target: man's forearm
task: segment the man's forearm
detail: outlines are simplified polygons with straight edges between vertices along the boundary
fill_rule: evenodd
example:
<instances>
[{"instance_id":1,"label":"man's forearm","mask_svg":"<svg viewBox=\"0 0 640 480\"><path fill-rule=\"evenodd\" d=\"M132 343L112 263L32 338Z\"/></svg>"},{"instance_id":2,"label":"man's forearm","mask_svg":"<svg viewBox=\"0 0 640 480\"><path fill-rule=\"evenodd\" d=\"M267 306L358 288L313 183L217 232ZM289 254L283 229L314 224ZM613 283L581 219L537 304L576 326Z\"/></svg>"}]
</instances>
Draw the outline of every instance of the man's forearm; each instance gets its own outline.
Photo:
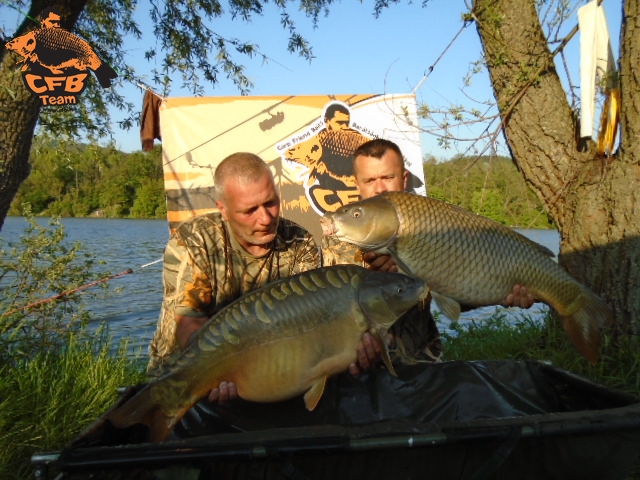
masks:
<instances>
[{"instance_id":1,"label":"man's forearm","mask_svg":"<svg viewBox=\"0 0 640 480\"><path fill-rule=\"evenodd\" d=\"M195 332L197 332L205 324L209 317L195 317L179 315L176 315L176 336L177 342L181 350L184 350L189 344Z\"/></svg>"}]
</instances>

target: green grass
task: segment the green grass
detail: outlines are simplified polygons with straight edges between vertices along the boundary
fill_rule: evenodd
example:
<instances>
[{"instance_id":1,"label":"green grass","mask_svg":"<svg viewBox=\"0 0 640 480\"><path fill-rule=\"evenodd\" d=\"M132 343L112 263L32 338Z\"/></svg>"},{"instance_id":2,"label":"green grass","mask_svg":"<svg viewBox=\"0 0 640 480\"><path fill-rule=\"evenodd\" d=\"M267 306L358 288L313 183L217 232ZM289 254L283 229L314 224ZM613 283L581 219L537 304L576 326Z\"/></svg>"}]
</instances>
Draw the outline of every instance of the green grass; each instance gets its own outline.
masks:
<instances>
[{"instance_id":1,"label":"green grass","mask_svg":"<svg viewBox=\"0 0 640 480\"><path fill-rule=\"evenodd\" d=\"M450 326L455 334L442 333L446 360L533 359L548 362L559 368L567 370L596 382L640 396L640 343L637 336L616 336L605 332L599 363L594 366L589 364L576 349L554 319L549 316L542 321L526 318L515 324L509 322L504 314L496 313L491 319Z\"/></svg>"},{"instance_id":2,"label":"green grass","mask_svg":"<svg viewBox=\"0 0 640 480\"><path fill-rule=\"evenodd\" d=\"M3 365L0 370L0 479L24 479L35 478L30 462L31 455L36 452L59 450L106 411L116 400L118 387L137 383L143 380L143 369L141 365L127 356L128 345L121 343L114 355L108 340L100 336L84 342L71 338L67 348L53 353L42 352L29 359L23 359L11 365Z\"/></svg>"}]
</instances>

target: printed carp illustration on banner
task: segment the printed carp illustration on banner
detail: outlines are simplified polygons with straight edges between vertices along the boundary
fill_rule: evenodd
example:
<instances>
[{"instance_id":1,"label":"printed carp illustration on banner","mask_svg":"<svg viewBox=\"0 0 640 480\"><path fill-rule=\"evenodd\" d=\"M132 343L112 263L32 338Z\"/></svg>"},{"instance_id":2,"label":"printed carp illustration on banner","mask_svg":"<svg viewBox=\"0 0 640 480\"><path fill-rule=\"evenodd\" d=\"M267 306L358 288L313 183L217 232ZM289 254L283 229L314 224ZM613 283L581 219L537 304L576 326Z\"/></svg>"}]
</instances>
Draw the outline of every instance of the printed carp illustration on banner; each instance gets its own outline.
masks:
<instances>
[{"instance_id":1,"label":"printed carp illustration on banner","mask_svg":"<svg viewBox=\"0 0 640 480\"><path fill-rule=\"evenodd\" d=\"M229 154L239 151L246 151L257 154L271 167L281 199L281 215L301 225L317 237L321 239L320 216L360 199L352 171L352 154L359 145L377 136L397 142L405 156L405 165L410 174L410 190L421 195L426 194L415 96L411 94L350 94L344 95L213 97L187 98L166 98L160 108L160 128L162 132L163 161L169 225L172 231L178 223L198 214L215 211L213 174L218 163Z\"/></svg>"},{"instance_id":2,"label":"printed carp illustration on banner","mask_svg":"<svg viewBox=\"0 0 640 480\"><path fill-rule=\"evenodd\" d=\"M8 42L5 47L23 57L22 75L26 88L40 99L43 106L56 105L72 105L77 103L77 98L85 89L89 70L93 71L102 87L107 88L111 86L111 81L117 77L117 73L108 65L102 61L87 42L60 26L61 14L54 6L43 10L39 27Z\"/></svg>"}]
</instances>

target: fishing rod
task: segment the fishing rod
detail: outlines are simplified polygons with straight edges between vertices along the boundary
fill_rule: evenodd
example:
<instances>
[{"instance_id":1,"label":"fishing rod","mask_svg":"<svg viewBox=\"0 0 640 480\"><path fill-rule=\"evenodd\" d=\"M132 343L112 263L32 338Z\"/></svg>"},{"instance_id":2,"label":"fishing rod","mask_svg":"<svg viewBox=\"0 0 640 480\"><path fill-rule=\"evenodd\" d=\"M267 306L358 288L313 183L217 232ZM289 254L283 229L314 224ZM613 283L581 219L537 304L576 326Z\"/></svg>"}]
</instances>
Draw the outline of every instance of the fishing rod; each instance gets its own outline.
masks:
<instances>
[{"instance_id":1,"label":"fishing rod","mask_svg":"<svg viewBox=\"0 0 640 480\"><path fill-rule=\"evenodd\" d=\"M62 298L70 294L78 292L99 284L134 272L134 268L130 268L121 272L89 283L72 289L67 290L58 294L38 301L18 308L2 314L1 317L8 316L22 311L28 309ZM158 259L158 260L142 265L138 269L142 269L162 261L164 259Z\"/></svg>"}]
</instances>

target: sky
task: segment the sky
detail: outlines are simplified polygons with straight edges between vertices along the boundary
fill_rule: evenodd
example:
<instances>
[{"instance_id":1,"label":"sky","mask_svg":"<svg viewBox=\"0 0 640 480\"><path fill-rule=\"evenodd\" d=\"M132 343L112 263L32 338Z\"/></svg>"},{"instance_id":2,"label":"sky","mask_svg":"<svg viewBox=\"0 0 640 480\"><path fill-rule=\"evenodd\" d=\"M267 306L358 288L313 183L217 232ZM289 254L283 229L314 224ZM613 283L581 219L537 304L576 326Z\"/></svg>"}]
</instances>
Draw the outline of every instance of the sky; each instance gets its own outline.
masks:
<instances>
[{"instance_id":1,"label":"sky","mask_svg":"<svg viewBox=\"0 0 640 480\"><path fill-rule=\"evenodd\" d=\"M318 27L314 29L310 20L300 14L295 19L299 32L311 43L315 58L310 62L287 51L288 34L280 25L277 11L267 3L263 16L254 17L251 22L225 17L211 25L215 32L228 39L235 38L258 45L259 50L270 60L238 58L246 65L246 75L255 83L251 95L295 95L366 93L409 93L415 91L418 102L436 108L459 104L484 109L476 101L485 102L494 99L485 71L472 77L472 85L462 92L463 80L481 57L481 45L474 25L470 24L456 36L463 26L462 15L466 10L464 0L429 0L425 8L421 2L393 5L374 18L372 0L344 0L332 6L329 15L319 19ZM140 2L136 16L143 30L143 38L139 41L133 39L122 53L128 61L136 65L138 75L151 86L151 65L145 64L144 51L155 42L145 3ZM466 151L467 143L454 144L448 149L441 148L435 136L426 133L421 136L423 152L444 159ZM621 0L603 0L614 53L618 52ZM139 129L121 130L115 125L116 146L125 151L141 150ZM579 35L575 35L566 51L574 83L579 80ZM205 96L236 96L240 93L230 81L223 79L216 87L206 86ZM142 107L143 91L134 84L122 84L126 99ZM477 136L478 130L462 128L456 133L464 138ZM190 92L173 87L168 96L191 96ZM569 31L578 22L575 12L564 30ZM0 27L11 28L10 18L0 18ZM113 111L113 120L123 118L124 114ZM506 149L498 144L498 153L506 154ZM0 6L3 17L8 8ZM430 65L435 67L428 73Z\"/></svg>"}]
</instances>

